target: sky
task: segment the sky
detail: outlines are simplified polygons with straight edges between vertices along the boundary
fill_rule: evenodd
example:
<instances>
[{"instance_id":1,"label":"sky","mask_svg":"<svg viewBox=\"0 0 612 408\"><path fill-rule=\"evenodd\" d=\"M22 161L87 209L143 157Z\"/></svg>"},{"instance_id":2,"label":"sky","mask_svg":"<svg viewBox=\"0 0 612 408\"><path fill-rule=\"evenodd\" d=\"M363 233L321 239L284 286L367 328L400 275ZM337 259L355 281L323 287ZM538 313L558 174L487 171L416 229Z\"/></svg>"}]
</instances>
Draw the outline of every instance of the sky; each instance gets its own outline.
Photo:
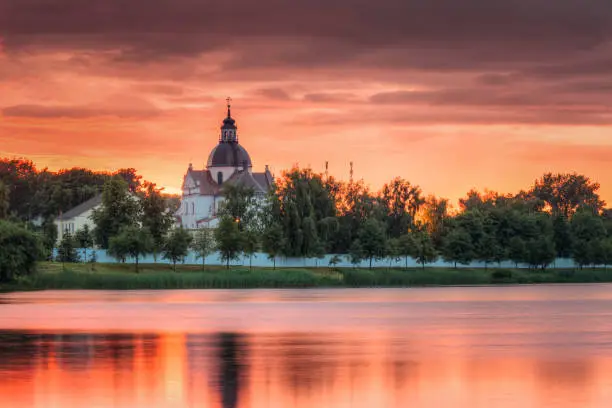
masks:
<instances>
[{"instance_id":1,"label":"sky","mask_svg":"<svg viewBox=\"0 0 612 408\"><path fill-rule=\"evenodd\" d=\"M178 192L189 163L202 169L218 138L219 128L225 115L225 98L231 96L241 144L249 151L257 172L268 164L276 175L295 164L323 172L327 160L331 174L347 180L352 160L355 178L362 178L375 189L398 175L422 187L423 191L456 200L472 188L512 192L528 187L545 172L580 172L601 183L602 197L612 204L612 3L608 0L376 0L225 0L102 0L0 0L0 156L32 158L39 166L56 169L80 166L103 170L132 167L170 192Z\"/></svg>"}]
</instances>

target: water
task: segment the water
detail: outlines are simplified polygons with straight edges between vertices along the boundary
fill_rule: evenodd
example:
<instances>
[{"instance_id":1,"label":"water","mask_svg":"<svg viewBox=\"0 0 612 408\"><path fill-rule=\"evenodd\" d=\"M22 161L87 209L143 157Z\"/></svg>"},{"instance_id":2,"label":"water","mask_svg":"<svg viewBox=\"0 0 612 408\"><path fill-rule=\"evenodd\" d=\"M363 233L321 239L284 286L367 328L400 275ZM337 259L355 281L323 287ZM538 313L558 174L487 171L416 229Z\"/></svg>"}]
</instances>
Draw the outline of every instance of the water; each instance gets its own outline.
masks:
<instances>
[{"instance_id":1,"label":"water","mask_svg":"<svg viewBox=\"0 0 612 408\"><path fill-rule=\"evenodd\" d=\"M412 289L188 291L99 291L43 292L0 295L0 407L23 408L28 407L61 408L80 407L155 408L204 407L215 408L295 408L504 407L612 407L612 284L459 288Z\"/></svg>"}]
</instances>

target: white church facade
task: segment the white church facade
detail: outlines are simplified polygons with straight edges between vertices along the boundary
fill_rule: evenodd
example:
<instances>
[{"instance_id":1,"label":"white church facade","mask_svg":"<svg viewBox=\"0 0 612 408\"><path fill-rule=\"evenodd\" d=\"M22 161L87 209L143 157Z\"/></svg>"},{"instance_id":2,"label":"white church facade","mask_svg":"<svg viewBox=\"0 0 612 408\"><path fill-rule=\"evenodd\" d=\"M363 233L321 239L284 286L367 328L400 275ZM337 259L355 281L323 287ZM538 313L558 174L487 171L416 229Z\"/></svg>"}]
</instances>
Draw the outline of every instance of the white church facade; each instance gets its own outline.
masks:
<instances>
[{"instance_id":1,"label":"white church facade","mask_svg":"<svg viewBox=\"0 0 612 408\"><path fill-rule=\"evenodd\" d=\"M183 180L181 205L176 214L177 218L177 224L187 229L214 228L218 225L218 215L219 207L223 200L222 190L225 183L239 183L253 189L257 196L263 196L270 190L274 179L267 165L264 172L256 173L252 171L253 166L250 156L244 147L240 145L235 121L231 116L230 106L228 98L227 116L223 121L220 131L218 143L210 152L205 169L200 170L194 169L190 163Z\"/></svg>"}]
</instances>

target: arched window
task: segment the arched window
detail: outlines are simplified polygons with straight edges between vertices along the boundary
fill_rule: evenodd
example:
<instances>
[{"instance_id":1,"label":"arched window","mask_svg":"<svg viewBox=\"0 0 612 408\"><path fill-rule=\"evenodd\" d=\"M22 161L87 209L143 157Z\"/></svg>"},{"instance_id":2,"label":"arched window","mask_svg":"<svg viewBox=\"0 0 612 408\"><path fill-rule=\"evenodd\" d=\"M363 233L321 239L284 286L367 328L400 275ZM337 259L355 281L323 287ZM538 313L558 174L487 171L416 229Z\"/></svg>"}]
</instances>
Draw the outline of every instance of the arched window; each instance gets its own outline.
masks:
<instances>
[{"instance_id":1,"label":"arched window","mask_svg":"<svg viewBox=\"0 0 612 408\"><path fill-rule=\"evenodd\" d=\"M220 186L223 182L223 174L220 170L217 174L217 182Z\"/></svg>"},{"instance_id":2,"label":"arched window","mask_svg":"<svg viewBox=\"0 0 612 408\"><path fill-rule=\"evenodd\" d=\"M192 214L195 214L195 203L192 203Z\"/></svg>"}]
</instances>

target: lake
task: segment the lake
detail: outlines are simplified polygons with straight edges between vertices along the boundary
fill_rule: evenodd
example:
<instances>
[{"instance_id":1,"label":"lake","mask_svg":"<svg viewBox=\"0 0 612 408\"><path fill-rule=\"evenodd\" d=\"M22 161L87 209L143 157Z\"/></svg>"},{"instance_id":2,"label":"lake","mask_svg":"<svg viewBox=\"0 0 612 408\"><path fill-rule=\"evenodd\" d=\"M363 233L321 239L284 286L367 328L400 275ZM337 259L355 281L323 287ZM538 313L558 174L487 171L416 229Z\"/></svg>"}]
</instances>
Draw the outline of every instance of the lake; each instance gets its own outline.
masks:
<instances>
[{"instance_id":1,"label":"lake","mask_svg":"<svg viewBox=\"0 0 612 408\"><path fill-rule=\"evenodd\" d=\"M56 408L82 407L151 408L207 407L212 408L289 408L510 407L531 408L612 407L612 284L392 289L110 291L48 291L0 295L0 406L15 408L35 407Z\"/></svg>"}]
</instances>

